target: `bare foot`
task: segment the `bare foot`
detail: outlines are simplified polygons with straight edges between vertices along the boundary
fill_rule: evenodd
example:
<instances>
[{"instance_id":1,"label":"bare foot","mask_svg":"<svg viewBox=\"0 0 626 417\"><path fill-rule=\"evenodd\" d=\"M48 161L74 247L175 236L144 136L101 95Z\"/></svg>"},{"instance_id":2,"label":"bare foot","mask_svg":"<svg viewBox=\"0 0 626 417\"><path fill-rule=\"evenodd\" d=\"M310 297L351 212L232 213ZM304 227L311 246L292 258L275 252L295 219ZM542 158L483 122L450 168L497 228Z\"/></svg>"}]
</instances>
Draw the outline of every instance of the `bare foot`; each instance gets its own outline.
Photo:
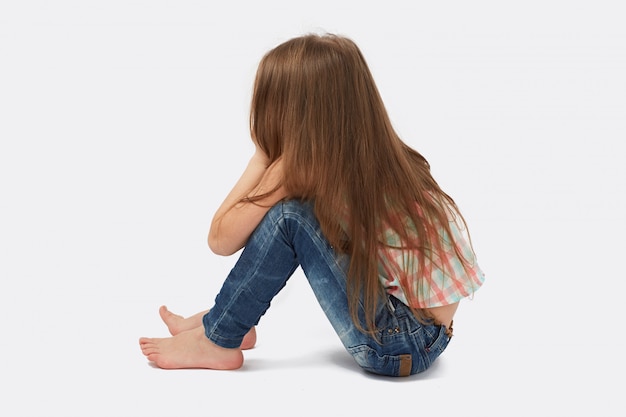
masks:
<instances>
[{"instance_id":1,"label":"bare foot","mask_svg":"<svg viewBox=\"0 0 626 417\"><path fill-rule=\"evenodd\" d=\"M143 354L158 367L165 369L184 369L199 368L225 370L239 369L243 363L243 355L241 349L228 349L215 345L205 335L203 326L193 329L184 331L172 337L166 338L140 338L139 342Z\"/></svg>"},{"instance_id":2,"label":"bare foot","mask_svg":"<svg viewBox=\"0 0 626 417\"><path fill-rule=\"evenodd\" d=\"M174 336L182 332L203 326L202 319L204 315L209 311L207 310L203 311L187 318L180 316L169 311L166 306L161 306L159 309L159 314L162 319L168 328L169 332ZM244 337L241 348L245 350L253 348L255 346L257 337L255 328L253 327Z\"/></svg>"},{"instance_id":3,"label":"bare foot","mask_svg":"<svg viewBox=\"0 0 626 417\"><path fill-rule=\"evenodd\" d=\"M202 326L202 317L209 311L207 310L203 311L187 318L173 313L168 310L166 306L161 306L159 309L159 314L161 318L167 326L170 333L174 336L182 332Z\"/></svg>"},{"instance_id":4,"label":"bare foot","mask_svg":"<svg viewBox=\"0 0 626 417\"><path fill-rule=\"evenodd\" d=\"M255 327L252 327L244 337L241 344L240 348L244 350L248 350L254 348L257 338L256 331Z\"/></svg>"}]
</instances>

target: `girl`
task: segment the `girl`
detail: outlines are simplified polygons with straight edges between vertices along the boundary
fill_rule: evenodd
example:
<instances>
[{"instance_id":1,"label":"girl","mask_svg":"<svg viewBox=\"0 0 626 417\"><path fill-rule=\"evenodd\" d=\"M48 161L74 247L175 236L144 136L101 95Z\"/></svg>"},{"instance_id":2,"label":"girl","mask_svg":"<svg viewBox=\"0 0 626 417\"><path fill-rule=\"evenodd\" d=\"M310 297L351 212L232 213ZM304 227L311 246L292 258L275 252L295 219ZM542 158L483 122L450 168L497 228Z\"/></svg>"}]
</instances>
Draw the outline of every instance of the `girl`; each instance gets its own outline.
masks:
<instances>
[{"instance_id":1,"label":"girl","mask_svg":"<svg viewBox=\"0 0 626 417\"><path fill-rule=\"evenodd\" d=\"M244 248L216 298L213 308L185 319L161 307L160 314L173 336L165 339L140 338L142 353L161 368L237 369L243 364L242 350L252 347L256 341L255 325L298 266L302 267L319 303L348 352L364 370L382 375L403 376L425 371L445 349L452 336L453 319L460 300L473 294L485 281L469 242L464 220L452 198L441 189L431 175L429 164L421 154L407 146L395 133L369 69L358 47L349 39L331 34L299 36L278 46L264 56L258 68L251 102L250 127L256 150L242 176L216 212L209 231L208 244L214 253L227 256Z\"/></svg>"}]
</instances>

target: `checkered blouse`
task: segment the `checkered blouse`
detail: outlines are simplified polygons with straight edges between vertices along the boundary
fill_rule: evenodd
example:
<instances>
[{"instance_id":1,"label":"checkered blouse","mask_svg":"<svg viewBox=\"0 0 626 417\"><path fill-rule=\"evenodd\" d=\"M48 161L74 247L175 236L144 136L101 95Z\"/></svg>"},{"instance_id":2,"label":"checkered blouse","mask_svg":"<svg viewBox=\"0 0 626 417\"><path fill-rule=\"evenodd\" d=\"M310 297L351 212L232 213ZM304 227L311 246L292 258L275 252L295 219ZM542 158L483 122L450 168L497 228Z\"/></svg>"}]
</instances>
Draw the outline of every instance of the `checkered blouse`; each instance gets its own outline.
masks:
<instances>
[{"instance_id":1,"label":"checkered blouse","mask_svg":"<svg viewBox=\"0 0 626 417\"><path fill-rule=\"evenodd\" d=\"M425 259L425 264L419 266L426 269L426 278L419 278L417 256L415 252L401 250L401 239L393 230L386 230L384 239L388 246L381 246L379 253L379 278L389 294L394 296L406 304L416 308L424 308L448 305L457 302L466 297L470 297L484 283L485 275L477 264L476 257L468 241L466 231L460 226L458 217L450 212L449 223L452 234L452 238L441 228L440 233L443 243L444 253L432 259ZM400 285L400 276L406 276L405 282L412 287L412 291L417 297L407 297ZM455 245L466 261L465 267L454 249Z\"/></svg>"}]
</instances>

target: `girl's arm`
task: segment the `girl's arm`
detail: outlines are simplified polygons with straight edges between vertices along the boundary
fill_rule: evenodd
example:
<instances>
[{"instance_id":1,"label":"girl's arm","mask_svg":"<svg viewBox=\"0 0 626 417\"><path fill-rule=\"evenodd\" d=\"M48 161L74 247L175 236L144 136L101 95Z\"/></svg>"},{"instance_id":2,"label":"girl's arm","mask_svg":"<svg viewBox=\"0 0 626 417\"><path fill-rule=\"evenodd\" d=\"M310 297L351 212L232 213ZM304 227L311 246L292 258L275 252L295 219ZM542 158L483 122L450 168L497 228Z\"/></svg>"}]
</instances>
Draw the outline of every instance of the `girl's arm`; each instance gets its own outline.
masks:
<instances>
[{"instance_id":1,"label":"girl's arm","mask_svg":"<svg viewBox=\"0 0 626 417\"><path fill-rule=\"evenodd\" d=\"M253 202L241 202L242 198L251 197L262 194L271 190L282 182L282 164L280 159L268 166L268 159L264 152L257 147L256 152L250 160L244 172L240 178L216 212L212 221L208 237L208 243L211 250L218 255L231 255L244 247L249 237L271 207L286 196L282 187L263 199Z\"/></svg>"}]
</instances>

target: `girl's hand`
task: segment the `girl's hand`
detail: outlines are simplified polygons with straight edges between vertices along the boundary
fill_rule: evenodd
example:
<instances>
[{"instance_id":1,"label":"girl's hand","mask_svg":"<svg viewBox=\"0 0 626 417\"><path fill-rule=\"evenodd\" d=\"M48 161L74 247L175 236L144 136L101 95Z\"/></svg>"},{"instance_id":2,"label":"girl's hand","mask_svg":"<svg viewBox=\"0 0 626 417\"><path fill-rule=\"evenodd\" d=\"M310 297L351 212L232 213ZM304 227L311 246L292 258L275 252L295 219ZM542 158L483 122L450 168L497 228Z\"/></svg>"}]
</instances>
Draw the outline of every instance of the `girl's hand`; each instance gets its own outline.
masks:
<instances>
[{"instance_id":1,"label":"girl's hand","mask_svg":"<svg viewBox=\"0 0 626 417\"><path fill-rule=\"evenodd\" d=\"M269 158L265 152L257 145L256 144L255 152L251 159L251 162L257 163L261 165L265 168L267 168L268 167L270 163Z\"/></svg>"},{"instance_id":2,"label":"girl's hand","mask_svg":"<svg viewBox=\"0 0 626 417\"><path fill-rule=\"evenodd\" d=\"M265 153L257 147L255 153L250 160L246 169L215 214L209 231L208 242L209 246L214 253L222 255L229 255L235 253L244 246L251 234L271 207L286 196L282 186L283 170L283 164L281 158L269 165L269 159ZM257 196L265 196L253 202L246 202L244 199Z\"/></svg>"}]
</instances>

